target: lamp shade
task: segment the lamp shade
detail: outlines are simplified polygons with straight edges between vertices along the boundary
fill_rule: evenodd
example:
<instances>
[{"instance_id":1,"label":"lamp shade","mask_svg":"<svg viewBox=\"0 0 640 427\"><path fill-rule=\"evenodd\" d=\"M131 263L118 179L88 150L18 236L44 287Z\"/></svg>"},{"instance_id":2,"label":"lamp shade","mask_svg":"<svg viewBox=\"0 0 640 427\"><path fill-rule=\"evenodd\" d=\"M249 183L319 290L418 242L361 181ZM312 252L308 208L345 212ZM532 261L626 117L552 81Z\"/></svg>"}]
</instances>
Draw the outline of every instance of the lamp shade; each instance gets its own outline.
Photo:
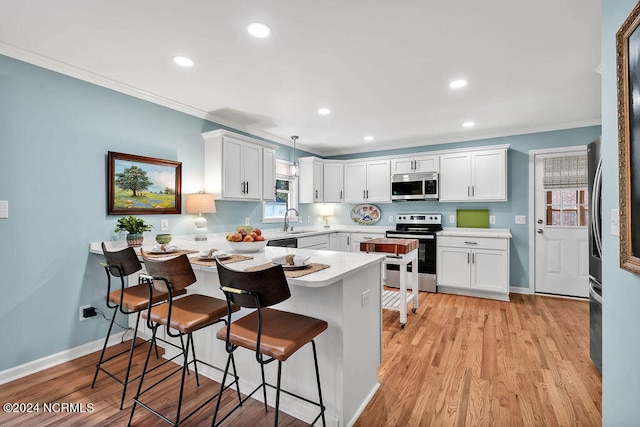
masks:
<instances>
[{"instance_id":1,"label":"lamp shade","mask_svg":"<svg viewBox=\"0 0 640 427\"><path fill-rule=\"evenodd\" d=\"M324 217L333 216L334 214L334 207L331 205L322 205L320 209L320 216Z\"/></svg>"},{"instance_id":2,"label":"lamp shade","mask_svg":"<svg viewBox=\"0 0 640 427\"><path fill-rule=\"evenodd\" d=\"M216 211L215 203L213 194L205 193L199 193L195 194L190 194L186 195L186 206L185 204L186 213L195 213L199 214L206 213L215 213Z\"/></svg>"}]
</instances>

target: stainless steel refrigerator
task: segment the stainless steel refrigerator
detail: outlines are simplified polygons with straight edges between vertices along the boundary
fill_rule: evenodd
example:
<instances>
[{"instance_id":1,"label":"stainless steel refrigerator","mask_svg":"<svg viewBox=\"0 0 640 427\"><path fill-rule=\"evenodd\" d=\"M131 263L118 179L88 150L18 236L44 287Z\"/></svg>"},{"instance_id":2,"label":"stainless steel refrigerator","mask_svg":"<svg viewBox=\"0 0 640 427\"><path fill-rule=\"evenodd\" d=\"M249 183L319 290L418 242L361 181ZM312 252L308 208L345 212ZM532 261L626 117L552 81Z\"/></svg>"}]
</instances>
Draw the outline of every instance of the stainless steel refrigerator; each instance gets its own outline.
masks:
<instances>
[{"instance_id":1,"label":"stainless steel refrigerator","mask_svg":"<svg viewBox=\"0 0 640 427\"><path fill-rule=\"evenodd\" d=\"M588 181L590 214L589 219L589 264L590 288L589 292L590 308L590 356L595 366L601 374L602 370L602 217L601 200L602 166L600 151L600 138L588 145Z\"/></svg>"}]
</instances>

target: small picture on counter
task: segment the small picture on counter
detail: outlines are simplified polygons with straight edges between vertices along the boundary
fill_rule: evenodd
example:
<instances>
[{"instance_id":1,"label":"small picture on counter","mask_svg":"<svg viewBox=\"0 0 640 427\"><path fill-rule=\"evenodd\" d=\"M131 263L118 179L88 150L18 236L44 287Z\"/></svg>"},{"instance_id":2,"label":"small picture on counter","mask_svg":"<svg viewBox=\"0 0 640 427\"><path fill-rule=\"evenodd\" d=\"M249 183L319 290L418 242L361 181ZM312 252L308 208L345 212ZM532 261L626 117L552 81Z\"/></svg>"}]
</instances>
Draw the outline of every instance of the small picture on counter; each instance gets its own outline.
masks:
<instances>
[{"instance_id":1,"label":"small picture on counter","mask_svg":"<svg viewBox=\"0 0 640 427\"><path fill-rule=\"evenodd\" d=\"M376 206L368 204L361 204L363 205L358 205L353 208L350 214L351 220L355 223L361 225L370 225L374 224L379 221L381 215L380 211Z\"/></svg>"},{"instance_id":2,"label":"small picture on counter","mask_svg":"<svg viewBox=\"0 0 640 427\"><path fill-rule=\"evenodd\" d=\"M181 162L172 161L121 153L108 152L108 214L181 214Z\"/></svg>"}]
</instances>

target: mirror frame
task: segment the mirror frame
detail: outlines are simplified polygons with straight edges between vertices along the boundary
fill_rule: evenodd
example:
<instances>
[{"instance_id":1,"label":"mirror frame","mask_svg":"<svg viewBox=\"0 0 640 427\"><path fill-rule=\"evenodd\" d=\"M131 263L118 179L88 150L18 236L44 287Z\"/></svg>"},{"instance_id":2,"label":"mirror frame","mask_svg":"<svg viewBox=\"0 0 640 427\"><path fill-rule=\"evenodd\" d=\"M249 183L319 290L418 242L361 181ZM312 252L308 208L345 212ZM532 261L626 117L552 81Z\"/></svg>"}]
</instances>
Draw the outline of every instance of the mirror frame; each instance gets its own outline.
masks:
<instances>
[{"instance_id":1,"label":"mirror frame","mask_svg":"<svg viewBox=\"0 0 640 427\"><path fill-rule=\"evenodd\" d=\"M640 105L633 105L632 91L640 92L640 32L638 28L640 23L640 3L638 3L621 26L616 35L617 95L618 123L618 146L619 162L618 166L619 184L620 242L620 267L635 274L640 275L640 256L640 243L634 249L633 240L634 231L640 238ZM633 66L635 73L629 72Z\"/></svg>"}]
</instances>

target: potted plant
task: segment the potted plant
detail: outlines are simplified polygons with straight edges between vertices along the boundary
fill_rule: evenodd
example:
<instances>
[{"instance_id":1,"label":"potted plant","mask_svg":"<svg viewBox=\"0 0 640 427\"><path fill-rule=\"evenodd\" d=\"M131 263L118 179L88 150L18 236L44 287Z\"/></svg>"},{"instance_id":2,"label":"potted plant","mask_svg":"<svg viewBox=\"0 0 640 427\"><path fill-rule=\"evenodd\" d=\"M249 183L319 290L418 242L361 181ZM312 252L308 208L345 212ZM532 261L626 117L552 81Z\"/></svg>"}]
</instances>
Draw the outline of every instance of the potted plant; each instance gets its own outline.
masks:
<instances>
[{"instance_id":1,"label":"potted plant","mask_svg":"<svg viewBox=\"0 0 640 427\"><path fill-rule=\"evenodd\" d=\"M126 231L128 233L126 237L128 246L141 246L143 241L143 237L142 233L146 231L150 231L154 226L145 223L143 219L132 216L119 218L114 232Z\"/></svg>"}]
</instances>

